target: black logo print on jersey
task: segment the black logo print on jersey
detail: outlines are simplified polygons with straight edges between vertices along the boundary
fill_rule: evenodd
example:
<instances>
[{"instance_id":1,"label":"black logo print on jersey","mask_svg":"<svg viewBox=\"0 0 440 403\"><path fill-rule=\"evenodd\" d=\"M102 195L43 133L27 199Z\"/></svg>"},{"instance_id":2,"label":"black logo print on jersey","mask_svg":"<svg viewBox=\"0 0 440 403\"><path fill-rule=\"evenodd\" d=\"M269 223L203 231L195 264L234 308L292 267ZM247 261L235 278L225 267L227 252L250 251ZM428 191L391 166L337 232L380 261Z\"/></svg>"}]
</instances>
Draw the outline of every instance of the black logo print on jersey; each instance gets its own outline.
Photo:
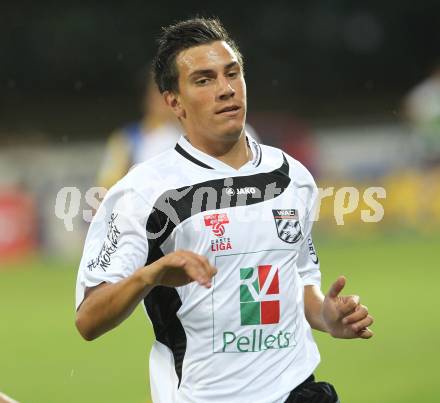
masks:
<instances>
[{"instance_id":1,"label":"black logo print on jersey","mask_svg":"<svg viewBox=\"0 0 440 403\"><path fill-rule=\"evenodd\" d=\"M316 250L314 246L313 241L311 237L309 237L307 241L308 245L309 254L311 259L314 264L317 264L319 261L319 259L317 255Z\"/></svg>"}]
</instances>

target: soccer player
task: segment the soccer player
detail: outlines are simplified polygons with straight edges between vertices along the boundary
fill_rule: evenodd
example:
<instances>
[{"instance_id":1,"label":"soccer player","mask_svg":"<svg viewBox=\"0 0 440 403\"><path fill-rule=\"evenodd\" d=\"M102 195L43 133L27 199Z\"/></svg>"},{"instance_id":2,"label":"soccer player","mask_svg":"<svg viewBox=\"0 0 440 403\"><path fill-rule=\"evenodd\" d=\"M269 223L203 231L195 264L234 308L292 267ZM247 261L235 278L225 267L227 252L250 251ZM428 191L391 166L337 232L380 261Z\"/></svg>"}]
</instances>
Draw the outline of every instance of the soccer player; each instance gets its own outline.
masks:
<instances>
[{"instance_id":1,"label":"soccer player","mask_svg":"<svg viewBox=\"0 0 440 403\"><path fill-rule=\"evenodd\" d=\"M152 73L149 73L143 103L143 109L144 113L141 120L137 122L133 122L115 131L111 134L106 147L103 160L98 173L98 185L108 189L112 186L126 174L133 165L143 162L156 155L166 150L174 147L180 135L177 120L165 103L162 96L159 92Z\"/></svg>"},{"instance_id":2,"label":"soccer player","mask_svg":"<svg viewBox=\"0 0 440 403\"><path fill-rule=\"evenodd\" d=\"M278 149L257 144L244 130L246 114L246 92L242 55L218 20L197 18L180 22L163 29L154 66L156 82L167 103L181 123L184 133L174 148L134 168L108 192L89 229L78 275L76 301L78 330L85 339L91 340L116 327L142 302L153 326L156 338L150 357L151 390L154 403L191 402L229 403L338 402L337 393L329 383L314 381L313 372L321 359L312 335L311 327L341 338L370 338L373 334L368 327L374 321L357 296L340 296L346 278L338 278L325 296L321 293L319 261L310 235L318 192L312 177L300 163Z\"/></svg>"}]
</instances>

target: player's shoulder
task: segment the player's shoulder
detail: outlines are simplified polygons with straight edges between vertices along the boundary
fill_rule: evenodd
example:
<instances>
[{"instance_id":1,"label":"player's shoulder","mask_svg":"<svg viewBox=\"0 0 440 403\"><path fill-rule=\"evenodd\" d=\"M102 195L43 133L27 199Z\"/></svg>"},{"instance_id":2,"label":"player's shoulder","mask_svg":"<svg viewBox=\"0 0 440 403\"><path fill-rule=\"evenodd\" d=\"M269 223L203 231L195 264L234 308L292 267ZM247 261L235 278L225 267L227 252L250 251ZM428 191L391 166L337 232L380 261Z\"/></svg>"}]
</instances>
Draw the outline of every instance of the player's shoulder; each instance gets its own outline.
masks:
<instances>
[{"instance_id":1,"label":"player's shoulder","mask_svg":"<svg viewBox=\"0 0 440 403\"><path fill-rule=\"evenodd\" d=\"M121 193L132 193L148 202L152 203L160 195L169 189L178 187L181 181L179 171L176 167L178 163L177 154L174 149L169 149L146 161L135 165L129 171L110 191Z\"/></svg>"},{"instance_id":2,"label":"player's shoulder","mask_svg":"<svg viewBox=\"0 0 440 403\"><path fill-rule=\"evenodd\" d=\"M307 168L299 161L293 157L282 150L276 147L265 145L260 145L265 161L268 165L276 167L280 166L287 161L289 168L289 175L293 181L295 181L298 185L310 183L314 185L314 181L313 177Z\"/></svg>"},{"instance_id":3,"label":"player's shoulder","mask_svg":"<svg viewBox=\"0 0 440 403\"><path fill-rule=\"evenodd\" d=\"M170 148L143 162L137 164L133 166L130 170L127 175L130 181L136 181L143 178L148 177L162 176L166 175L171 171L175 170L177 159L177 154L174 148Z\"/></svg>"}]
</instances>

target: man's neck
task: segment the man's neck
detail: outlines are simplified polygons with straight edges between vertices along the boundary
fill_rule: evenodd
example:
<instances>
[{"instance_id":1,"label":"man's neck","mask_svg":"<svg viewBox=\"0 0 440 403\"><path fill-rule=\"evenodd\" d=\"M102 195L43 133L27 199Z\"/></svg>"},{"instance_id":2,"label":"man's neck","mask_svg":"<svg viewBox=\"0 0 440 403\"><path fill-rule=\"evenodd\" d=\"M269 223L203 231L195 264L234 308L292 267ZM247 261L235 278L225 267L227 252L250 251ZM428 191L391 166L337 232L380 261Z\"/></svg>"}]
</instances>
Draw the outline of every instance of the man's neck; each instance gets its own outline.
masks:
<instances>
[{"instance_id":1,"label":"man's neck","mask_svg":"<svg viewBox=\"0 0 440 403\"><path fill-rule=\"evenodd\" d=\"M246 137L244 130L237 141L225 142L203 141L203 139L197 139L186 137L192 146L234 168L237 169L246 164L252 157L252 153L247 143Z\"/></svg>"}]
</instances>

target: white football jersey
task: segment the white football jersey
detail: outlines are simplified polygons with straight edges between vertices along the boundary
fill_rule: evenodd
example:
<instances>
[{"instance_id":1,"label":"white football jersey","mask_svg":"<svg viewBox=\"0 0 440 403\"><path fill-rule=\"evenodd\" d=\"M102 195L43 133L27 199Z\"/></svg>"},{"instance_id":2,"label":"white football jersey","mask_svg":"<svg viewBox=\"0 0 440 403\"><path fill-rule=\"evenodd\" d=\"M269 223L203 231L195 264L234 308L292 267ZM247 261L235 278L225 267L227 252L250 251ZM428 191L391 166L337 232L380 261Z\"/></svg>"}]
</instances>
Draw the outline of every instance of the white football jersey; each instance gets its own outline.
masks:
<instances>
[{"instance_id":1,"label":"white football jersey","mask_svg":"<svg viewBox=\"0 0 440 403\"><path fill-rule=\"evenodd\" d=\"M156 338L150 357L150 381L153 403L235 403L280 403L285 401L290 391L312 374L321 359L304 314L303 290L305 285L320 285L319 261L311 238L314 205L317 198L317 188L310 174L300 163L276 148L257 144L251 137L246 136L254 158L237 170L195 148L182 136L174 148L134 168L108 192L89 229L79 270L76 295L76 307L83 301L85 288L105 282L114 283L130 275L136 270L177 249L189 250L207 257L218 270L209 290L193 282L180 288L156 286L144 300L145 309L153 325Z\"/></svg>"}]
</instances>

